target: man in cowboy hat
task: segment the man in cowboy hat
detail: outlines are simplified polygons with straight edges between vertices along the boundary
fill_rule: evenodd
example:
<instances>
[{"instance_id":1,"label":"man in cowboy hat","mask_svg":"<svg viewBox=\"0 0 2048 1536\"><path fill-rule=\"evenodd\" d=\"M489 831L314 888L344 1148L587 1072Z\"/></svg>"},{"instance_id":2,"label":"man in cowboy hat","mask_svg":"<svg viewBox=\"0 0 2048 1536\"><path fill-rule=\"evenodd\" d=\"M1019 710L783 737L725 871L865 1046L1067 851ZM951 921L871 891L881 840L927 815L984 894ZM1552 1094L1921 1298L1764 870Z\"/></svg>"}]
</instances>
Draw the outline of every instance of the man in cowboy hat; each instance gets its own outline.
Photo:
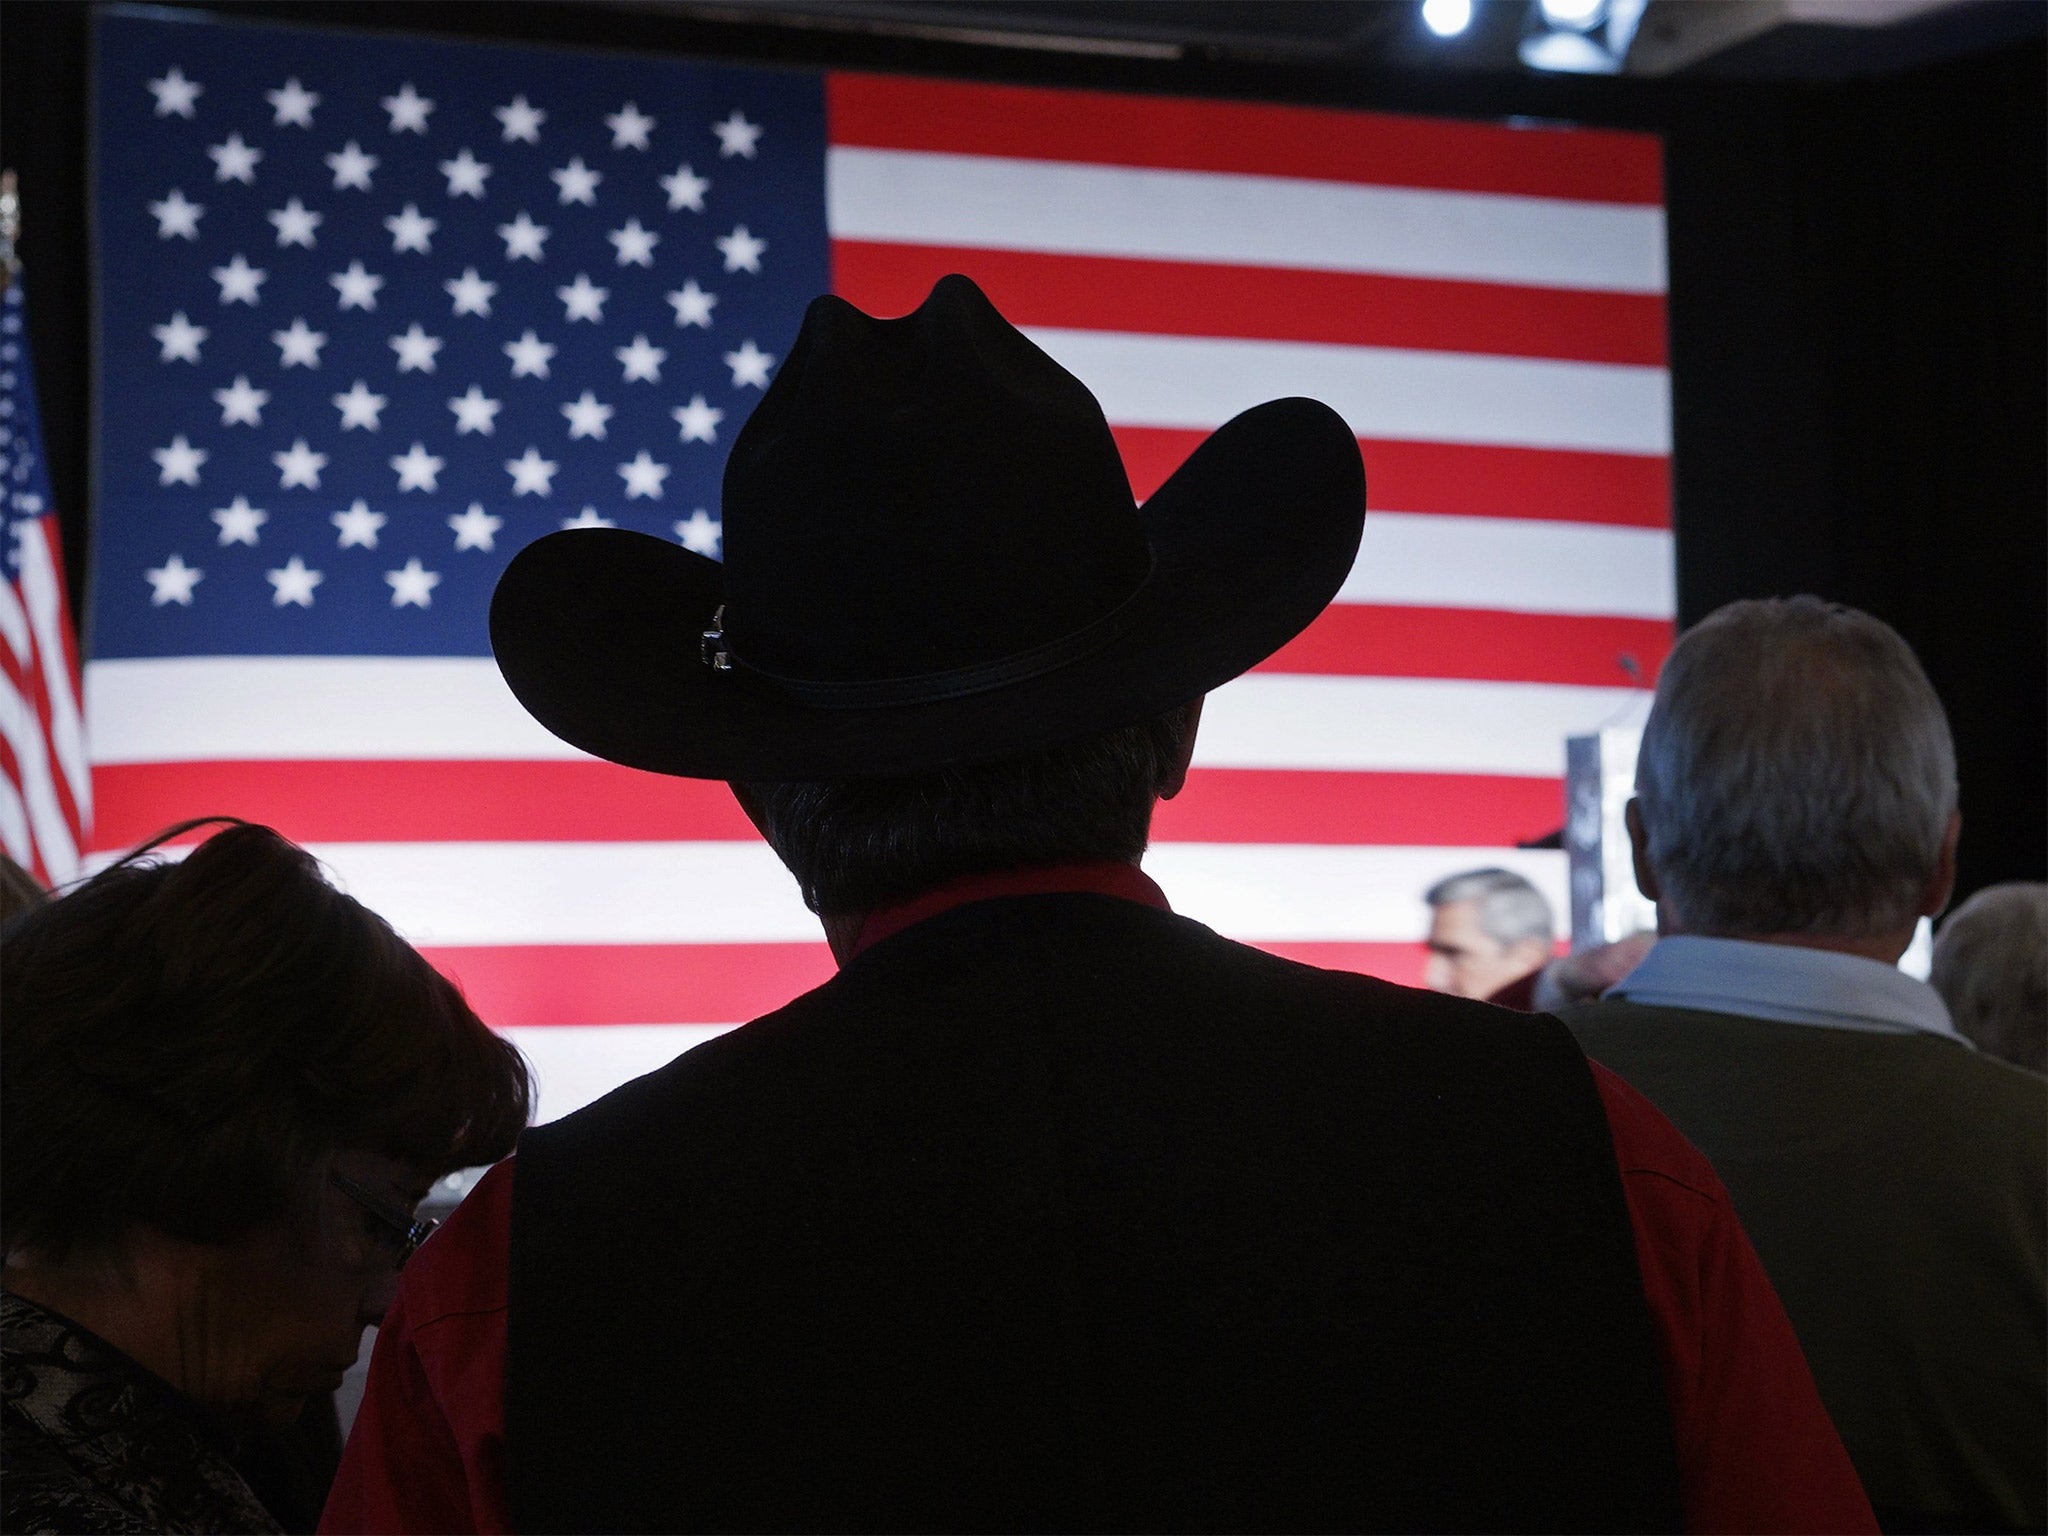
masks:
<instances>
[{"instance_id":1,"label":"man in cowboy hat","mask_svg":"<svg viewBox=\"0 0 2048 1536\"><path fill-rule=\"evenodd\" d=\"M620 529L553 534L517 557L493 600L493 646L514 694L548 728L591 753L648 770L726 780L821 916L841 972L824 986L525 1139L414 1263L386 1328L326 1527L333 1530L1874 1528L1780 1310L1708 1167L1642 1100L1590 1067L1559 1024L1273 959L1177 916L1139 868L1152 804L1182 786L1204 696L1298 634L1337 591L1357 552L1365 487L1351 430L1315 401L1276 400L1235 418L1138 510L1094 397L955 276L906 319L882 321L824 297L734 447L724 486L725 565Z\"/></svg>"}]
</instances>

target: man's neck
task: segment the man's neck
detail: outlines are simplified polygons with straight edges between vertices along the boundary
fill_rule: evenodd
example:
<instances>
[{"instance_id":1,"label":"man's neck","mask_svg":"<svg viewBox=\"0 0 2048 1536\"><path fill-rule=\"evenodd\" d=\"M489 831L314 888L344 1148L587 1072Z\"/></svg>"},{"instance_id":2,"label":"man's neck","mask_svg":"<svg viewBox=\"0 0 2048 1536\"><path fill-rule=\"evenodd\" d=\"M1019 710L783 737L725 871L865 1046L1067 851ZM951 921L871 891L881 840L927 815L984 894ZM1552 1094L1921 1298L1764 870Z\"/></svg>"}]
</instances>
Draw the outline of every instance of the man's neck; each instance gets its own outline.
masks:
<instances>
[{"instance_id":1,"label":"man's neck","mask_svg":"<svg viewBox=\"0 0 2048 1536\"><path fill-rule=\"evenodd\" d=\"M1913 929L1872 936L1819 935L1806 933L1754 934L1701 934L1692 936L1729 938L1749 942L1849 954L1894 967L1911 943ZM1666 938L1688 934L1688 930L1674 927L1661 930Z\"/></svg>"}]
</instances>

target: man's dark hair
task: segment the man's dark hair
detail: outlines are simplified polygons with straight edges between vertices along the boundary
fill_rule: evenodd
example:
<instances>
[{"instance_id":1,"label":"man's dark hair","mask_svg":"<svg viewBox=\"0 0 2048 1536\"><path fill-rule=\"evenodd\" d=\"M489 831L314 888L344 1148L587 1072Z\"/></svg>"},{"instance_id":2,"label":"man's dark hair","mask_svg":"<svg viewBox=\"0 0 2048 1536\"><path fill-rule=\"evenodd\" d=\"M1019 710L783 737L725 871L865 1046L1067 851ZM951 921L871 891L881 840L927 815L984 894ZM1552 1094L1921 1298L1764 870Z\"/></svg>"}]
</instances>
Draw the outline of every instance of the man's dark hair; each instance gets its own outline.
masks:
<instances>
[{"instance_id":1,"label":"man's dark hair","mask_svg":"<svg viewBox=\"0 0 2048 1536\"><path fill-rule=\"evenodd\" d=\"M379 917L327 882L313 857L266 827L233 823L177 862L120 862L52 904L15 919L0 942L0 1218L7 1253L31 1251L46 1263L111 1252L138 1225L193 1242L224 1242L304 1210L328 1157L339 1149L362 1148L437 1174L506 1156L528 1119L532 1087L520 1054L480 1021L457 991Z\"/></svg>"},{"instance_id":2,"label":"man's dark hair","mask_svg":"<svg viewBox=\"0 0 2048 1536\"><path fill-rule=\"evenodd\" d=\"M772 847L796 876L808 905L823 916L845 916L870 910L964 876L1098 860L1135 861L1146 848L1152 810L1185 742L1187 713L1176 711L1097 737L1024 756L913 775L741 785Z\"/></svg>"}]
</instances>

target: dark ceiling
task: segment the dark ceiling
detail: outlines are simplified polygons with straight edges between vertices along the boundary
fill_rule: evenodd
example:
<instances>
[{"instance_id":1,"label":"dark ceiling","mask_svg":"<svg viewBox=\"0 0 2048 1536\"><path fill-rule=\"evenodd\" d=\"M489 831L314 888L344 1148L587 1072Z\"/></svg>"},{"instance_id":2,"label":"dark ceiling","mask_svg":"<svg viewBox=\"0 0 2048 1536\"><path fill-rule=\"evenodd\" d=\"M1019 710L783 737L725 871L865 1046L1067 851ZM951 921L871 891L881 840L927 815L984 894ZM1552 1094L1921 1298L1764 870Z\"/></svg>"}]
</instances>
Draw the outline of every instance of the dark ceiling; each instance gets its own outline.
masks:
<instances>
[{"instance_id":1,"label":"dark ceiling","mask_svg":"<svg viewBox=\"0 0 2048 1536\"><path fill-rule=\"evenodd\" d=\"M1198 61L1346 67L1377 73L1399 70L1522 73L1516 46L1537 23L1532 0L1476 0L1471 27L1454 39L1433 37L1421 23L1419 0L614 0L618 6L726 21L1055 52ZM1648 72L1727 78L1824 80L1893 72L2048 32L2048 5L2039 0L1928 0L1927 8L1882 26L1803 22L1798 0L1651 0L1637 31L1648 45L1693 30L1711 13L1728 40L1673 70L1653 66Z\"/></svg>"}]
</instances>

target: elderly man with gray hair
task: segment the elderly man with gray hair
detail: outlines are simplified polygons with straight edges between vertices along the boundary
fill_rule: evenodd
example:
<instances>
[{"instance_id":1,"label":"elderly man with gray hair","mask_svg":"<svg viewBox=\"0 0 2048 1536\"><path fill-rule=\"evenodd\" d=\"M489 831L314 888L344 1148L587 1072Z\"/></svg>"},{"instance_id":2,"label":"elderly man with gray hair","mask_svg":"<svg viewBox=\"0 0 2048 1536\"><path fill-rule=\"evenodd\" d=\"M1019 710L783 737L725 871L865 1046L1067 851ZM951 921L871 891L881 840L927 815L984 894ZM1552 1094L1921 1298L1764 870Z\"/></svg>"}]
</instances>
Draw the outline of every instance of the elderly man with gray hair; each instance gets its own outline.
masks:
<instances>
[{"instance_id":1,"label":"elderly man with gray hair","mask_svg":"<svg viewBox=\"0 0 2048 1536\"><path fill-rule=\"evenodd\" d=\"M1980 1054L1955 1029L1938 993L1896 968L1919 920L1947 904L1960 825L1953 746L1942 706L1909 647L1882 622L1849 608L1801 598L1729 604L1684 635L1666 663L1644 733L1629 820L1639 884L1659 905L1660 942L1602 1001L1563 1014L1585 1048L1656 1102L1714 1163L1794 1323L1823 1396L1886 1530L2042 1530L2048 1512L2048 1201L2048 1083Z\"/></svg>"},{"instance_id":2,"label":"elderly man with gray hair","mask_svg":"<svg viewBox=\"0 0 2048 1536\"><path fill-rule=\"evenodd\" d=\"M1476 999L1489 999L1538 972L1551 959L1555 924L1549 903L1525 877L1503 868L1482 868L1448 876L1432 885L1423 898L1432 911L1425 979L1430 990Z\"/></svg>"}]
</instances>

